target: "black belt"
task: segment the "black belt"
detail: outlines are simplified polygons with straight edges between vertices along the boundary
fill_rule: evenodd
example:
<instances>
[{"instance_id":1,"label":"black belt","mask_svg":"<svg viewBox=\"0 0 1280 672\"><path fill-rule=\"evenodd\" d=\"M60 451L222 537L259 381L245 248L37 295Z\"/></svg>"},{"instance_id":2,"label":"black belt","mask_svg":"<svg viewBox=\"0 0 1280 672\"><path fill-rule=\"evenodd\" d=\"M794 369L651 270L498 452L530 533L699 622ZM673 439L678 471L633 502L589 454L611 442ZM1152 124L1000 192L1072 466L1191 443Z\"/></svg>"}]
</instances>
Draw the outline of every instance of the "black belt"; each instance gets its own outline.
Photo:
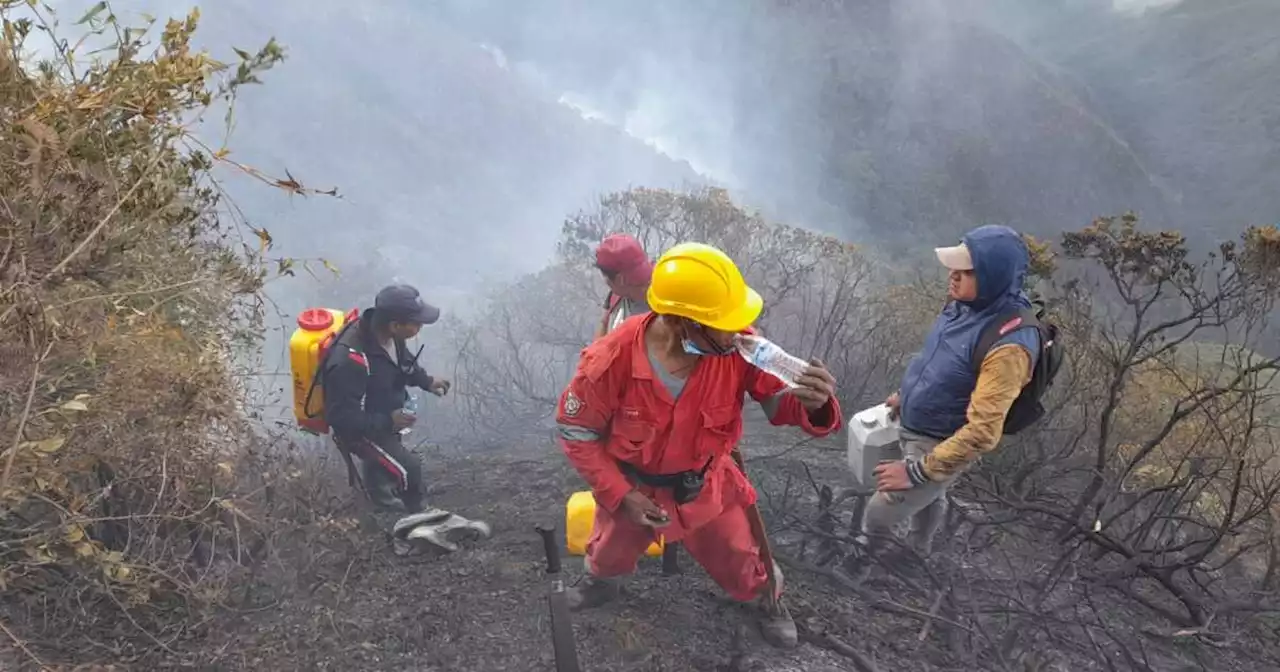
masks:
<instances>
[{"instance_id":1,"label":"black belt","mask_svg":"<svg viewBox=\"0 0 1280 672\"><path fill-rule=\"evenodd\" d=\"M673 474L649 474L641 471L630 463L618 461L618 465L624 474L634 479L641 484L655 488L672 488L674 500L680 505L694 501L700 495L704 482L706 473L714 460L713 455L700 470L692 470L680 472Z\"/></svg>"}]
</instances>

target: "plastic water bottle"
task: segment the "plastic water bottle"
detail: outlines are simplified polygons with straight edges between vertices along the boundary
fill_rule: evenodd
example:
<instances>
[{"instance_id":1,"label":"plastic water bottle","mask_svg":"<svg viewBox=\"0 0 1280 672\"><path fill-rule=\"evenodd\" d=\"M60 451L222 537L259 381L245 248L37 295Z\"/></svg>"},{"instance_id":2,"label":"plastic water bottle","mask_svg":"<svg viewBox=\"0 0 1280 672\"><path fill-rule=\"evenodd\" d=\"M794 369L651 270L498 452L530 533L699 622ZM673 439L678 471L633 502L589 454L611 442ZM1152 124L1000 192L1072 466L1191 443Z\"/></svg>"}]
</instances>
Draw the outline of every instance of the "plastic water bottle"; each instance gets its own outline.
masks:
<instances>
[{"instance_id":1,"label":"plastic water bottle","mask_svg":"<svg viewBox=\"0 0 1280 672\"><path fill-rule=\"evenodd\" d=\"M790 388L798 387L797 380L808 366L807 362L789 354L778 345L760 336L748 335L740 335L735 340L736 350L748 363L778 378Z\"/></svg>"},{"instance_id":2,"label":"plastic water bottle","mask_svg":"<svg viewBox=\"0 0 1280 672\"><path fill-rule=\"evenodd\" d=\"M406 391L406 400L403 407L404 412L407 414L416 416L418 407L417 400L415 395ZM406 427L398 431L402 435L408 435L411 431L411 427Z\"/></svg>"}]
</instances>

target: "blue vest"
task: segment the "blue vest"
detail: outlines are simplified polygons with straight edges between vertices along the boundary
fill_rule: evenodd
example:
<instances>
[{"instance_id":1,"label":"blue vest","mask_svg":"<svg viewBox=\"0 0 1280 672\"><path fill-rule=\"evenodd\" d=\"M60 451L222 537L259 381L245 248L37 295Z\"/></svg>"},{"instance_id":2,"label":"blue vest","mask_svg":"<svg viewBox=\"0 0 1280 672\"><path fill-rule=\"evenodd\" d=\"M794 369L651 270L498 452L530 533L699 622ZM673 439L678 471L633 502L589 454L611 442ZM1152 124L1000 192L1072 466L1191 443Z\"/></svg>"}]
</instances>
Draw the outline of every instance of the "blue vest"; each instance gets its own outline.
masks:
<instances>
[{"instance_id":1,"label":"blue vest","mask_svg":"<svg viewBox=\"0 0 1280 672\"><path fill-rule=\"evenodd\" d=\"M967 409L977 382L977 373L973 353L984 328L1003 313L1030 304L1022 295L1007 295L994 304L978 311L954 301L948 303L933 326L922 349L910 363L904 375L900 389L901 424L908 430L938 439L948 438L967 423ZM1031 353L1033 365L1039 354L1039 335L1034 328L1020 328L1008 334L997 343L1019 343Z\"/></svg>"}]
</instances>

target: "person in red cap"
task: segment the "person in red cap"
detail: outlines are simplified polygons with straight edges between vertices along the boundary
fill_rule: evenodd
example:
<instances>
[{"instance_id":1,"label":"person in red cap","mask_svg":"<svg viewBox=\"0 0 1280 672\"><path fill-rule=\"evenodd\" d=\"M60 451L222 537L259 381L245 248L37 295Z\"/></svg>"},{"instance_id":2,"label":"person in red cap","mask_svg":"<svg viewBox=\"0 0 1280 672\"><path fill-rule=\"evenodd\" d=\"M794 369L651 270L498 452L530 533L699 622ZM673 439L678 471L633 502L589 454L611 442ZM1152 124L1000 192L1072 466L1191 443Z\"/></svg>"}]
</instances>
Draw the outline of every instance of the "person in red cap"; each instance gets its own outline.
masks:
<instances>
[{"instance_id":1,"label":"person in red cap","mask_svg":"<svg viewBox=\"0 0 1280 672\"><path fill-rule=\"evenodd\" d=\"M596 251L596 265L603 275L610 290L604 304L604 313L592 340L598 339L614 329L627 318L649 312L646 295L653 269L653 265L640 243L631 235L618 233L607 236L602 240Z\"/></svg>"},{"instance_id":2,"label":"person in red cap","mask_svg":"<svg viewBox=\"0 0 1280 672\"><path fill-rule=\"evenodd\" d=\"M604 305L604 314L593 336L593 340L600 339L630 317L651 312L647 297L653 266L638 240L627 234L618 233L606 236L596 250L596 265L603 275L609 288ZM663 574L676 574L680 572L678 542L666 543L663 550Z\"/></svg>"}]
</instances>

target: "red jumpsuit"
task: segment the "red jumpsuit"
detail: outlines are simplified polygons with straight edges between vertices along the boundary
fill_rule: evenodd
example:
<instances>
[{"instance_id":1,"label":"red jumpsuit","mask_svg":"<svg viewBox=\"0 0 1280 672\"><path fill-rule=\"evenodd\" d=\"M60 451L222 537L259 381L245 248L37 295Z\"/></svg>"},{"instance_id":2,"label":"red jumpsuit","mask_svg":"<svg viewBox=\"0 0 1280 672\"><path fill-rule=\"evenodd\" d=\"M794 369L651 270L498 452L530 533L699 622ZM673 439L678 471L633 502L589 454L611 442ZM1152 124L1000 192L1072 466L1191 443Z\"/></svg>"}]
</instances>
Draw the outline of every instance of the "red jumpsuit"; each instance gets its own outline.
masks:
<instances>
[{"instance_id":1,"label":"red jumpsuit","mask_svg":"<svg viewBox=\"0 0 1280 672\"><path fill-rule=\"evenodd\" d=\"M836 398L811 415L778 379L753 367L739 356L701 356L676 401L656 375L649 360L644 334L655 315L632 317L584 350L576 374L560 398L556 417L566 455L590 486L598 503L592 536L587 545L587 562L592 574L602 578L634 573L639 557L659 532L631 522L619 508L622 498L635 487L617 464L624 460L642 473L658 475L700 470L710 461L701 495L689 503L677 505L669 488L637 487L671 515L671 523L659 531L670 541L682 541L692 556L730 596L743 602L757 597L768 578L745 509L757 500L755 490L730 456L743 431L742 409L746 392L771 411L771 424L798 426L813 436L825 436L841 428L841 412Z\"/></svg>"}]
</instances>

